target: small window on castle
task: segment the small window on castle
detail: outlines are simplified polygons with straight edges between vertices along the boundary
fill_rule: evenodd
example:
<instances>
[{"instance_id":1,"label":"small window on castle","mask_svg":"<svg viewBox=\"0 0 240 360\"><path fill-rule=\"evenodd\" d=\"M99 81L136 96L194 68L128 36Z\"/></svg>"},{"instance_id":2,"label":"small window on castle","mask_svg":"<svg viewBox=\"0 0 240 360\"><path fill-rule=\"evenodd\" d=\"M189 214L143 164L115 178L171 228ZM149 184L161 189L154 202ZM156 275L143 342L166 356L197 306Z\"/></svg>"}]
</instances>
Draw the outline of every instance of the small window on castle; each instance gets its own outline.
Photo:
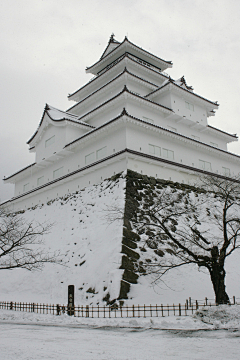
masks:
<instances>
[{"instance_id":1,"label":"small window on castle","mask_svg":"<svg viewBox=\"0 0 240 360\"><path fill-rule=\"evenodd\" d=\"M29 183L25 184L23 186L23 192L24 192L28 191L30 187L29 184Z\"/></svg>"},{"instance_id":2,"label":"small window on castle","mask_svg":"<svg viewBox=\"0 0 240 360\"><path fill-rule=\"evenodd\" d=\"M39 186L43 184L44 182L44 176L42 176L38 178L37 181L37 186Z\"/></svg>"},{"instance_id":3,"label":"small window on castle","mask_svg":"<svg viewBox=\"0 0 240 360\"><path fill-rule=\"evenodd\" d=\"M105 157L107 153L107 148L106 146L96 151L96 157L97 159L101 159Z\"/></svg>"},{"instance_id":4,"label":"small window on castle","mask_svg":"<svg viewBox=\"0 0 240 360\"><path fill-rule=\"evenodd\" d=\"M162 149L162 153L163 157L171 160L174 160L174 151L166 149Z\"/></svg>"},{"instance_id":5,"label":"small window on castle","mask_svg":"<svg viewBox=\"0 0 240 360\"><path fill-rule=\"evenodd\" d=\"M203 170L209 171L213 170L211 168L211 163L206 161L200 160L199 158L199 168Z\"/></svg>"},{"instance_id":6,"label":"small window on castle","mask_svg":"<svg viewBox=\"0 0 240 360\"><path fill-rule=\"evenodd\" d=\"M53 171L53 179L55 179L63 175L63 167L61 167Z\"/></svg>"},{"instance_id":7,"label":"small window on castle","mask_svg":"<svg viewBox=\"0 0 240 360\"><path fill-rule=\"evenodd\" d=\"M149 153L153 155L160 156L161 156L161 148L157 146L149 144Z\"/></svg>"},{"instance_id":8,"label":"small window on castle","mask_svg":"<svg viewBox=\"0 0 240 360\"><path fill-rule=\"evenodd\" d=\"M213 142L210 142L210 145L216 147L218 147L218 144Z\"/></svg>"},{"instance_id":9,"label":"small window on castle","mask_svg":"<svg viewBox=\"0 0 240 360\"><path fill-rule=\"evenodd\" d=\"M194 111L194 105L190 103L185 101L185 107L190 110L193 111Z\"/></svg>"},{"instance_id":10,"label":"small window on castle","mask_svg":"<svg viewBox=\"0 0 240 360\"><path fill-rule=\"evenodd\" d=\"M230 176L230 169L225 167L222 167L222 169L223 175L228 176Z\"/></svg>"},{"instance_id":11,"label":"small window on castle","mask_svg":"<svg viewBox=\"0 0 240 360\"><path fill-rule=\"evenodd\" d=\"M86 165L92 163L95 159L95 153L93 152L85 156L85 163Z\"/></svg>"},{"instance_id":12,"label":"small window on castle","mask_svg":"<svg viewBox=\"0 0 240 360\"><path fill-rule=\"evenodd\" d=\"M45 148L53 144L54 142L55 144L55 135L51 137L45 141Z\"/></svg>"}]
</instances>

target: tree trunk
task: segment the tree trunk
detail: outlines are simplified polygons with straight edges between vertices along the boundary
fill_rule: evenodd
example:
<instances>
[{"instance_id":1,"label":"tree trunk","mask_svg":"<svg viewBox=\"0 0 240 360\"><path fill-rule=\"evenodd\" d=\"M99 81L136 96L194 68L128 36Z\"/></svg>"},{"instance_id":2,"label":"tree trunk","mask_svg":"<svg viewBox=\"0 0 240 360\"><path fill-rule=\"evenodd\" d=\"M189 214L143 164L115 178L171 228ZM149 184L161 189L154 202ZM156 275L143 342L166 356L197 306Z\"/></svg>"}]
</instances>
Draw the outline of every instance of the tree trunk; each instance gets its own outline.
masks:
<instances>
[{"instance_id":1,"label":"tree trunk","mask_svg":"<svg viewBox=\"0 0 240 360\"><path fill-rule=\"evenodd\" d=\"M213 286L215 294L215 300L216 304L228 304L230 303L228 295L226 292L225 287L225 276L226 274L223 266L221 266L218 264L214 264L210 272L211 279Z\"/></svg>"}]
</instances>

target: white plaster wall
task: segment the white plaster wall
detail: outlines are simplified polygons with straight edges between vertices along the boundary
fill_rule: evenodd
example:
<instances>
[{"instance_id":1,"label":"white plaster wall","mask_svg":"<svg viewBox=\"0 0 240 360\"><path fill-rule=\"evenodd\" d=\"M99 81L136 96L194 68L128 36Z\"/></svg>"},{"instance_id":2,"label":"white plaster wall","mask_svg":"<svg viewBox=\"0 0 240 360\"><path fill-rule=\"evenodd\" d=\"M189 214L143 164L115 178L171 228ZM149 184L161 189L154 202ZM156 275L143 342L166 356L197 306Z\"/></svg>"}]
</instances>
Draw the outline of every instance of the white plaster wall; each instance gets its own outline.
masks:
<instances>
[{"instance_id":1,"label":"white plaster wall","mask_svg":"<svg viewBox=\"0 0 240 360\"><path fill-rule=\"evenodd\" d=\"M187 142L177 140L169 136L155 132L148 131L143 127L138 127L128 126L127 131L127 147L133 150L142 152L151 155L149 149L149 144L157 146L162 149L166 149L174 151L174 160L175 162L193 167L199 168L199 160L210 162L212 167L213 172L223 173L222 167L229 168L232 175L237 175L240 171L240 158L226 156L222 153L216 152L209 148L202 149L195 143L188 144Z\"/></svg>"},{"instance_id":2,"label":"white plaster wall","mask_svg":"<svg viewBox=\"0 0 240 360\"><path fill-rule=\"evenodd\" d=\"M60 127L49 125L48 127L42 135L42 137L35 147L36 149L36 163L40 162L43 158L47 158L52 155L55 153L53 152L58 152L65 146L66 142L66 131L65 127ZM45 141L50 138L55 135L55 142L49 146L45 148Z\"/></svg>"},{"instance_id":3,"label":"white plaster wall","mask_svg":"<svg viewBox=\"0 0 240 360\"><path fill-rule=\"evenodd\" d=\"M68 125L67 127L66 125L66 143L65 145L75 140L84 134L90 131L91 129L90 127L82 128L80 128L76 126L72 125Z\"/></svg>"},{"instance_id":4,"label":"white plaster wall","mask_svg":"<svg viewBox=\"0 0 240 360\"><path fill-rule=\"evenodd\" d=\"M72 150L73 152L72 154L58 160L49 164L47 167L41 168L36 172L33 172L32 174L17 182L15 186L15 197L24 193L23 188L24 184L29 183L29 191L38 188L37 181L38 178L44 176L44 184L50 182L54 180L53 176L53 172L59 168L63 167L62 177L63 176L89 165L85 160L85 156L90 154L94 152L95 156L93 162L99 160L96 155L96 151L106 146L106 157L118 152L126 148L126 131L125 127L121 126L109 136L105 137L105 133L99 134L97 138L95 136L90 139L86 138L82 144L80 144L78 148Z\"/></svg>"},{"instance_id":5,"label":"white plaster wall","mask_svg":"<svg viewBox=\"0 0 240 360\"><path fill-rule=\"evenodd\" d=\"M205 105L201 106L200 106L192 99L186 94L186 96L182 95L181 97L175 94L176 93L171 93L171 98L172 98L171 102L173 111L178 115L183 116L184 116L188 119L195 122L199 122L201 125L206 126L207 124L207 113ZM186 108L185 101L194 105L194 111L190 110Z\"/></svg>"},{"instance_id":6,"label":"white plaster wall","mask_svg":"<svg viewBox=\"0 0 240 360\"><path fill-rule=\"evenodd\" d=\"M101 164L85 170L79 173L74 176L63 181L59 181L54 184L50 187L41 189L23 197L11 202L6 203L5 206L8 207L14 211L17 211L21 209L26 209L35 205L45 203L58 197L61 197L69 193L72 193L80 190L90 185L99 183L101 181L125 170L127 167L126 157L123 157L114 162L110 160L106 163Z\"/></svg>"}]
</instances>

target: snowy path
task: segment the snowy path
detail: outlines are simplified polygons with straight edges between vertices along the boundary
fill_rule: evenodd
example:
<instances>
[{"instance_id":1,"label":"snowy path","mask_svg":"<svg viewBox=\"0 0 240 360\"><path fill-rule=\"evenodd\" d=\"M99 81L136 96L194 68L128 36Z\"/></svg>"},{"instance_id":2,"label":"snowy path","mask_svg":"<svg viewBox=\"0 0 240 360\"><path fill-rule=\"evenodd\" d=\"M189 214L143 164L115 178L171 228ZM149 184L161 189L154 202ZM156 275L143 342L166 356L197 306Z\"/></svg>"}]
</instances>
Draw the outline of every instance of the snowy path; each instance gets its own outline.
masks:
<instances>
[{"instance_id":1,"label":"snowy path","mask_svg":"<svg viewBox=\"0 0 240 360\"><path fill-rule=\"evenodd\" d=\"M124 328L91 328L77 325L65 326L20 324L4 322L0 322L0 338L1 360L37 360L41 359L68 360L153 360L157 359L166 360L211 360L215 358L219 360L238 360L240 357L240 331L228 330L212 330L202 331L186 330L164 330Z\"/></svg>"}]
</instances>

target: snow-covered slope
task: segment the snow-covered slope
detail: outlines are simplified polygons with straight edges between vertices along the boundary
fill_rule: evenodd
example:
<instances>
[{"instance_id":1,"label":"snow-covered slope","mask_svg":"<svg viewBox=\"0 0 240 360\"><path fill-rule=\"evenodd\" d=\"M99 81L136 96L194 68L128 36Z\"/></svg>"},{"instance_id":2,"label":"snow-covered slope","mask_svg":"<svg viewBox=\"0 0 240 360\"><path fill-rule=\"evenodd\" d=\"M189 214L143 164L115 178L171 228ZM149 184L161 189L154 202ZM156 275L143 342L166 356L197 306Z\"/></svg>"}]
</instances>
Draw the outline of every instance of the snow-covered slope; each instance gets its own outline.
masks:
<instances>
[{"instance_id":1,"label":"snow-covered slope","mask_svg":"<svg viewBox=\"0 0 240 360\"><path fill-rule=\"evenodd\" d=\"M120 270L121 260L122 221L109 222L107 210L108 206L118 206L120 209L124 209L125 179L119 177L116 181L106 180L95 186L91 186L78 192L26 211L22 215L27 222L34 219L42 224L46 222L53 224L51 232L45 236L46 251L60 250L66 265L46 264L42 271L30 271L23 269L1 270L0 291L1 300L11 299L17 301L51 302L66 303L67 297L68 285L75 284L75 299L77 304L102 302L102 300L109 292L111 299L117 298L119 294L120 281L123 270Z\"/></svg>"},{"instance_id":2,"label":"snow-covered slope","mask_svg":"<svg viewBox=\"0 0 240 360\"><path fill-rule=\"evenodd\" d=\"M132 261L135 257L139 262L145 255L141 252L142 243L134 232L128 229L128 218L125 206L125 198L131 190L129 187L126 196L126 174L105 180L101 184L90 186L76 193L67 195L63 198L58 198L48 203L26 211L22 215L27 222L34 219L40 223L52 223L53 226L50 233L45 236L45 243L46 251L52 252L59 249L66 265L46 264L42 271L29 271L24 269L8 270L1 271L0 286L0 301L60 303L66 303L68 285L75 285L75 303L79 305L103 303L116 299L124 292L122 287L126 285L124 301L129 304L152 304L183 303L187 297L200 300L205 298L214 299L214 295L211 282L208 274L191 265L171 271L158 283L153 283L154 276L131 271ZM226 281L228 295L240 298L240 292L237 286L240 273L240 250L229 257L226 268L227 272ZM148 257L155 256L154 251L148 248ZM125 209L124 222L120 218ZM114 214L114 208L118 213L116 217Z\"/></svg>"}]
</instances>

